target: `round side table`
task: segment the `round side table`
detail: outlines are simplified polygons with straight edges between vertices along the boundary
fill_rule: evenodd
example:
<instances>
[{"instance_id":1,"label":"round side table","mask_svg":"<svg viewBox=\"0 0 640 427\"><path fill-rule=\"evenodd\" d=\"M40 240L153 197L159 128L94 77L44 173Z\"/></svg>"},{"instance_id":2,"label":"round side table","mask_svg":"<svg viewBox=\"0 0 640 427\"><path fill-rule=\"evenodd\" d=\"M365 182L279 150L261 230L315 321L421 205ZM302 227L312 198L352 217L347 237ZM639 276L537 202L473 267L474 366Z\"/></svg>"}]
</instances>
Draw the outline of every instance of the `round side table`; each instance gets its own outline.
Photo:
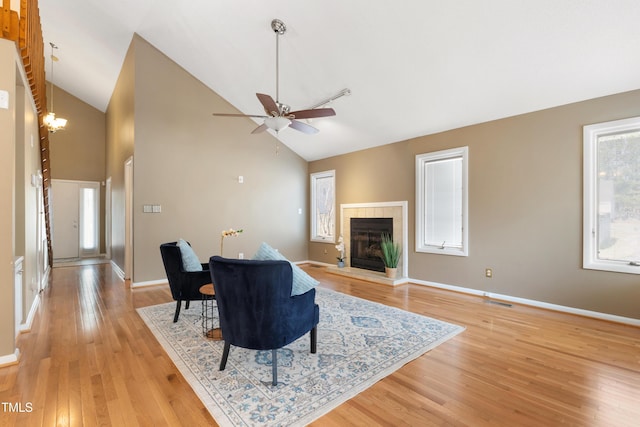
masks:
<instances>
[{"instance_id":1,"label":"round side table","mask_svg":"<svg viewBox=\"0 0 640 427\"><path fill-rule=\"evenodd\" d=\"M221 328L213 328L214 310L214 306L213 302L215 298L215 291L212 283L200 287L199 291L203 295L201 316L203 335L208 338L216 340L222 340Z\"/></svg>"}]
</instances>

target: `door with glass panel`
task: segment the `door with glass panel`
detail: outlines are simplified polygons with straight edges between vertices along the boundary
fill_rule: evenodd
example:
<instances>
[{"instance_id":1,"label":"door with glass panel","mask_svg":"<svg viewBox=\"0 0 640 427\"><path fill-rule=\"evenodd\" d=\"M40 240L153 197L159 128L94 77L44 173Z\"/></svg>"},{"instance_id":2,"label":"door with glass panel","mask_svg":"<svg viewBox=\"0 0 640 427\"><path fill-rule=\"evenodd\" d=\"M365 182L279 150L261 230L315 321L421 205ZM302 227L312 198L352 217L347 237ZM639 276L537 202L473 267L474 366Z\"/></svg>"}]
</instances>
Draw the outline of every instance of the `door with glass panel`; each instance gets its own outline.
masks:
<instances>
[{"instance_id":1,"label":"door with glass panel","mask_svg":"<svg viewBox=\"0 0 640 427\"><path fill-rule=\"evenodd\" d=\"M59 180L52 180L52 246L54 259L74 258L95 256L99 254L99 215L100 183L94 182Z\"/></svg>"}]
</instances>

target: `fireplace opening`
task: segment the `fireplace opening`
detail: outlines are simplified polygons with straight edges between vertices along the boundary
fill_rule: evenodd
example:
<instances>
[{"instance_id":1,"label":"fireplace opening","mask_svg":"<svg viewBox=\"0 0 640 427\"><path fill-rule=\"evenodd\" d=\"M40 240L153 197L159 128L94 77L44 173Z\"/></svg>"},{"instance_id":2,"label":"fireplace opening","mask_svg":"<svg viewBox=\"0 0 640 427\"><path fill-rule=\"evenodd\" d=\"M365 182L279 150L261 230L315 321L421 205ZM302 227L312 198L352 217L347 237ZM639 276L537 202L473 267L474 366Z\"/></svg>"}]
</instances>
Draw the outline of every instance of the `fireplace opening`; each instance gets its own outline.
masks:
<instances>
[{"instance_id":1,"label":"fireplace opening","mask_svg":"<svg viewBox=\"0 0 640 427\"><path fill-rule=\"evenodd\" d=\"M393 239L393 218L351 218L350 223L351 230L350 243L350 266L353 267L383 272L385 271L384 264L381 258L381 246L380 248L381 236L384 233L389 234Z\"/></svg>"}]
</instances>

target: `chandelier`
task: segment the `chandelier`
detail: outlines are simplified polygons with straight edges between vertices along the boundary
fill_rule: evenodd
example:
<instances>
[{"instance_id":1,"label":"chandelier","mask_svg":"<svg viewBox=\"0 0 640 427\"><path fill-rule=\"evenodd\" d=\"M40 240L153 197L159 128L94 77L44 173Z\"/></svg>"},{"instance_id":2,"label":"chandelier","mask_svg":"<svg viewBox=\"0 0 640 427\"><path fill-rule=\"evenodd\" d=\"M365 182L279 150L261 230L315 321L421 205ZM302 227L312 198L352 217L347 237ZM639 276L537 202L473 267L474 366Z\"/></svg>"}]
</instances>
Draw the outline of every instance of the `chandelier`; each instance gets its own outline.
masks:
<instances>
[{"instance_id":1,"label":"chandelier","mask_svg":"<svg viewBox=\"0 0 640 427\"><path fill-rule=\"evenodd\" d=\"M43 120L44 124L48 129L50 133L55 133L56 131L64 129L67 123L67 120L63 118L56 118L54 111L54 79L53 81L54 72L53 74L54 62L58 62L58 58L53 54L54 49L59 49L54 43L50 42L51 50L51 77L50 81L51 91L51 107L48 113Z\"/></svg>"}]
</instances>

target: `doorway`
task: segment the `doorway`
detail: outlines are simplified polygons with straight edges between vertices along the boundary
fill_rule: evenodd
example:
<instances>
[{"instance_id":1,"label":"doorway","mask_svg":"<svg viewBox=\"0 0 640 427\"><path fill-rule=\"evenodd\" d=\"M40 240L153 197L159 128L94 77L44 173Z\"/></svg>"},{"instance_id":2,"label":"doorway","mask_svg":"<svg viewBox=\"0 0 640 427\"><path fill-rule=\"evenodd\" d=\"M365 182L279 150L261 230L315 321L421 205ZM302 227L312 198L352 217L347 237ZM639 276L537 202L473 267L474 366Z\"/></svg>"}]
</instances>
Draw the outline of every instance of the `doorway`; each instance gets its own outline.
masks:
<instances>
[{"instance_id":1,"label":"doorway","mask_svg":"<svg viewBox=\"0 0 640 427\"><path fill-rule=\"evenodd\" d=\"M124 169L125 203L125 246L124 250L125 260L125 280L133 280L133 176L133 157L131 157L125 162Z\"/></svg>"},{"instance_id":2,"label":"doorway","mask_svg":"<svg viewBox=\"0 0 640 427\"><path fill-rule=\"evenodd\" d=\"M99 249L100 243L99 234L100 182L58 180L52 180L52 246L54 259L72 259L95 256L99 255Z\"/></svg>"}]
</instances>

